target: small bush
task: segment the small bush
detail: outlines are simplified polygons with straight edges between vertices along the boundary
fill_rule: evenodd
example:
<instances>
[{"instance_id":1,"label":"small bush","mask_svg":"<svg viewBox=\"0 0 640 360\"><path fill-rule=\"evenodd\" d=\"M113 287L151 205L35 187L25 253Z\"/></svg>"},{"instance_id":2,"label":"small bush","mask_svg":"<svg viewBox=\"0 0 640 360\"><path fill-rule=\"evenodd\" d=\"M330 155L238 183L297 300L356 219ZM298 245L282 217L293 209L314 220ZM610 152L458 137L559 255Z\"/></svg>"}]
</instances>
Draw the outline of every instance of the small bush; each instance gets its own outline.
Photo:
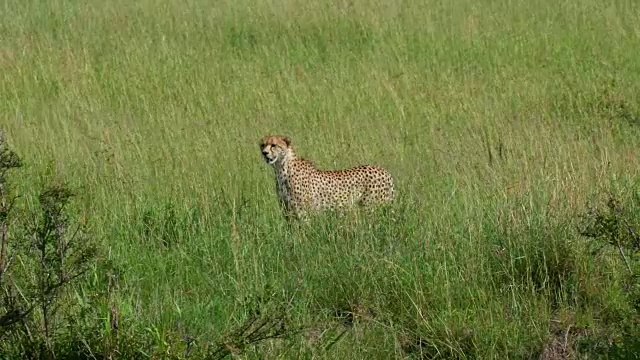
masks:
<instances>
[{"instance_id":1,"label":"small bush","mask_svg":"<svg viewBox=\"0 0 640 360\"><path fill-rule=\"evenodd\" d=\"M36 213L17 216L14 212L14 198L10 195L8 177L9 170L20 167L21 162L18 156L6 147L0 132L0 235L1 242L0 261L0 340L0 353L27 358L54 358L70 343L71 325L76 322L74 309L79 305L68 287L88 271L96 259L97 249L92 240L80 225L75 223L66 210L72 195L67 187L59 185L49 186L42 190L39 197L40 207Z\"/></svg>"},{"instance_id":2,"label":"small bush","mask_svg":"<svg viewBox=\"0 0 640 360\"><path fill-rule=\"evenodd\" d=\"M609 316L610 322L606 328L592 336L584 342L583 346L586 350L612 358L636 358L640 347L638 336L640 332L640 244L639 225L637 215L640 209L636 201L630 200L625 204L618 195L610 192L605 203L590 207L587 212L583 215L580 230L581 235L587 239L593 255L617 256L623 264L626 271L622 272L621 290L626 300L626 305L613 316Z\"/></svg>"}]
</instances>

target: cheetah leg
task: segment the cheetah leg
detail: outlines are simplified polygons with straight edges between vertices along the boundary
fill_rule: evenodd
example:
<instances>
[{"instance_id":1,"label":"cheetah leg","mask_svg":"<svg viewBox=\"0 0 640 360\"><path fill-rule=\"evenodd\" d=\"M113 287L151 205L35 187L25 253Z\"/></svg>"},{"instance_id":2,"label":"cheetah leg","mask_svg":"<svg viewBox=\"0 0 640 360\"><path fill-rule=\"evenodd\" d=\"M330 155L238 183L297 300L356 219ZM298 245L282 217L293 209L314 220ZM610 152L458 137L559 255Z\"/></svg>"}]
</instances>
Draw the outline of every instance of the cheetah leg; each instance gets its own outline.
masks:
<instances>
[{"instance_id":1,"label":"cheetah leg","mask_svg":"<svg viewBox=\"0 0 640 360\"><path fill-rule=\"evenodd\" d=\"M308 215L307 210L311 203L311 199L301 191L292 188L291 194L292 198L290 203L292 212L294 213L299 220L308 220Z\"/></svg>"},{"instance_id":2,"label":"cheetah leg","mask_svg":"<svg viewBox=\"0 0 640 360\"><path fill-rule=\"evenodd\" d=\"M292 213L298 220L307 221L308 221L309 218L308 213L307 211L303 209L304 208L300 206L296 206L292 209Z\"/></svg>"}]
</instances>

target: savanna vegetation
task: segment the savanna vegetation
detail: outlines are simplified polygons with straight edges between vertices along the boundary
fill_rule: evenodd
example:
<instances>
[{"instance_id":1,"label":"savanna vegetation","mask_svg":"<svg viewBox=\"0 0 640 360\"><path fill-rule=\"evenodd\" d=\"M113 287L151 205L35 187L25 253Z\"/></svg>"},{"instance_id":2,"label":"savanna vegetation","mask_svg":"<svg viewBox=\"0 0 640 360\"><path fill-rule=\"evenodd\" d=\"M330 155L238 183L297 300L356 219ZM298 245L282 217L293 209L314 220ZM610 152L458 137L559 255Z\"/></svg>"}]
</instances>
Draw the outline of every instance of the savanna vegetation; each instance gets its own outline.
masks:
<instances>
[{"instance_id":1,"label":"savanna vegetation","mask_svg":"<svg viewBox=\"0 0 640 360\"><path fill-rule=\"evenodd\" d=\"M640 348L640 56L640 2L629 0L526 1L236 0L110 0L6 0L0 7L0 240L0 358L76 358L80 359L167 358L494 359L637 358ZM323 212L306 223L287 224L277 204L273 174L260 157L258 141L264 134L290 135L298 152L326 169L368 163L384 166L394 175L399 195L393 209L343 215Z\"/></svg>"}]
</instances>

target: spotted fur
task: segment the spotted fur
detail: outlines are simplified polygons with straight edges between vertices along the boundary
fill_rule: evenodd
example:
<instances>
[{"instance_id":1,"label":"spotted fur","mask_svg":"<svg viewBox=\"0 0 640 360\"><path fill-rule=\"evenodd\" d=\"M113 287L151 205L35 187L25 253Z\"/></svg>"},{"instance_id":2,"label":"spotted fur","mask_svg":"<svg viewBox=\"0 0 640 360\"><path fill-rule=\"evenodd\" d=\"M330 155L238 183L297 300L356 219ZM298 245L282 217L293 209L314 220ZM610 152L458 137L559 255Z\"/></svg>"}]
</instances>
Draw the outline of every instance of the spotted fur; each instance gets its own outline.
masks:
<instances>
[{"instance_id":1,"label":"spotted fur","mask_svg":"<svg viewBox=\"0 0 640 360\"><path fill-rule=\"evenodd\" d=\"M385 169L377 166L363 165L344 170L330 171L325 171L317 169L312 162L296 156L289 138L284 136L265 136L260 143L260 148L265 161L274 168L276 177L276 186L278 197L286 212L300 216L308 210L320 210L330 208L350 207L356 205L365 206L392 201L395 197L393 178Z\"/></svg>"}]
</instances>

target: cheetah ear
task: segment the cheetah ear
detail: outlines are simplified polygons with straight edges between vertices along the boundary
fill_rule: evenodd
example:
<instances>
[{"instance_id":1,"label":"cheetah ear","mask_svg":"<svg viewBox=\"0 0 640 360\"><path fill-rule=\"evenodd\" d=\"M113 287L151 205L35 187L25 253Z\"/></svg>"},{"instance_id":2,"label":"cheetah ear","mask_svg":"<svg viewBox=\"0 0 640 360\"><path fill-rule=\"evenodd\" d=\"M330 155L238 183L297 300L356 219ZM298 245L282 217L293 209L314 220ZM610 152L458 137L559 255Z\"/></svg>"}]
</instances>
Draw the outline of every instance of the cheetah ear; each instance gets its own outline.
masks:
<instances>
[{"instance_id":1,"label":"cheetah ear","mask_svg":"<svg viewBox=\"0 0 640 360\"><path fill-rule=\"evenodd\" d=\"M289 137L285 136L283 137L283 141L287 144L285 145L289 146L291 145L291 141Z\"/></svg>"}]
</instances>

